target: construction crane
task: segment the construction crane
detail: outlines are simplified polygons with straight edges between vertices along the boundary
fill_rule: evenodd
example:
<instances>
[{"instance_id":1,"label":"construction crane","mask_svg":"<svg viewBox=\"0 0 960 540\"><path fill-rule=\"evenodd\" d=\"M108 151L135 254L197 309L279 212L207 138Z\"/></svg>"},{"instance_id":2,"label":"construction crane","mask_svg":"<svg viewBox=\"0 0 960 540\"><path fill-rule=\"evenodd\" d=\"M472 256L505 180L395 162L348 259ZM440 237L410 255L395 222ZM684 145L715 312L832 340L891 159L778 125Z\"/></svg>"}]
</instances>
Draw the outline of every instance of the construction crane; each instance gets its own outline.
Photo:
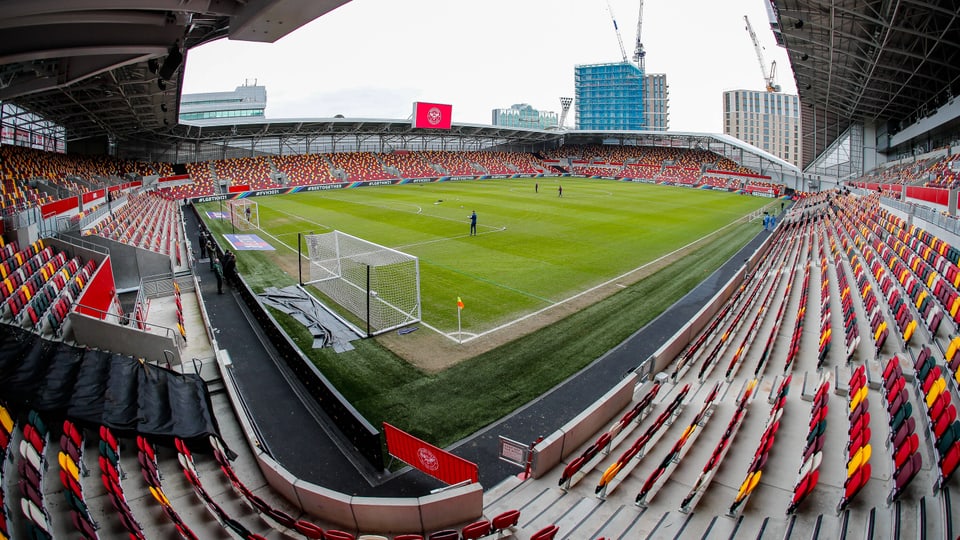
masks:
<instances>
[{"instance_id":1,"label":"construction crane","mask_svg":"<svg viewBox=\"0 0 960 540\"><path fill-rule=\"evenodd\" d=\"M775 83L776 77L776 61L772 61L768 73L760 44L747 15L743 15L746 25L746 29L749 34L755 49L757 57L765 83L767 92L778 92L782 89Z\"/></svg>"},{"instance_id":2,"label":"construction crane","mask_svg":"<svg viewBox=\"0 0 960 540\"><path fill-rule=\"evenodd\" d=\"M607 0L607 7L611 17L622 56L623 63L628 63L628 58L620 32L611 6L609 0Z\"/></svg>"},{"instance_id":3,"label":"construction crane","mask_svg":"<svg viewBox=\"0 0 960 540\"><path fill-rule=\"evenodd\" d=\"M639 13L637 26L635 52L634 50L633 60L641 70L645 70L645 51L642 43L641 36L643 13L643 0L640 0Z\"/></svg>"}]
</instances>

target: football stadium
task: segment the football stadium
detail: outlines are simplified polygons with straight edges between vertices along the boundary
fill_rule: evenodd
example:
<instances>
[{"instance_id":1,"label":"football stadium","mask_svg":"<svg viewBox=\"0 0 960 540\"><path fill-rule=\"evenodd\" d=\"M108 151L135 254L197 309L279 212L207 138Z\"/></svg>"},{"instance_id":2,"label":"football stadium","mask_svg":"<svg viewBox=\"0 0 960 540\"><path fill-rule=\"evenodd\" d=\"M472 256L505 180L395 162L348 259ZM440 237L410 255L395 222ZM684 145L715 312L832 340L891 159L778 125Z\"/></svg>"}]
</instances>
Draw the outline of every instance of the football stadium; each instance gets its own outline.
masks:
<instances>
[{"instance_id":1,"label":"football stadium","mask_svg":"<svg viewBox=\"0 0 960 540\"><path fill-rule=\"evenodd\" d=\"M458 123L455 104L413 101L409 118L264 118L265 90L255 84L216 94L183 93L189 51L224 38L269 46L351 1L145 2L0 2L4 39L0 47L0 302L0 539L109 538L404 540L738 538L957 538L960 533L960 418L960 103L960 26L953 3L762 0L770 28L748 25L767 90L724 92L725 134L668 130L664 74L647 74L639 29L632 61L618 35L623 62L576 66L577 98L562 98L560 119L517 107L495 111L493 124ZM771 37L788 53L798 96L783 94L756 35ZM784 154L762 148L758 129L782 109L793 110Z\"/></svg>"}]
</instances>

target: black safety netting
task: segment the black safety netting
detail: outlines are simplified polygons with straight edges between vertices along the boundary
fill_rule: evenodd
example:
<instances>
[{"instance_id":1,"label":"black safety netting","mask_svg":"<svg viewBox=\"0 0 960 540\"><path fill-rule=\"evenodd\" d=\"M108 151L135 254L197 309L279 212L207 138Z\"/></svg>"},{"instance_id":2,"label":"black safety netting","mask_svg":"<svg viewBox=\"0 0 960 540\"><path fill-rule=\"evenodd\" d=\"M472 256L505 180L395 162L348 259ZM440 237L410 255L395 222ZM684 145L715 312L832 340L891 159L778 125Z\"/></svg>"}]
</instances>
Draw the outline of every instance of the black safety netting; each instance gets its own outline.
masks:
<instances>
[{"instance_id":1,"label":"black safety netting","mask_svg":"<svg viewBox=\"0 0 960 540\"><path fill-rule=\"evenodd\" d=\"M87 349L44 339L23 329L0 324L0 399L14 408L30 409L66 418L92 426L105 425L118 432L164 438L196 439L216 435L218 431L205 383L197 374L182 374L120 354Z\"/></svg>"}]
</instances>

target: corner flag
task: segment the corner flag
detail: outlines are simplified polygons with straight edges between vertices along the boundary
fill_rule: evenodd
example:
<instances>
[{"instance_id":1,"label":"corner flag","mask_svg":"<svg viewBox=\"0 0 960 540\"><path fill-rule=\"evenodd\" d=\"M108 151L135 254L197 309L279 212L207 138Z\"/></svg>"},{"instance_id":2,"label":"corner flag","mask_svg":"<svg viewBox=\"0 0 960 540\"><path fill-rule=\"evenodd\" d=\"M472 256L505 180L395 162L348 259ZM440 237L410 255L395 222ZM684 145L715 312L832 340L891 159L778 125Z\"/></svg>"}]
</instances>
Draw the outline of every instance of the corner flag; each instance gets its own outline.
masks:
<instances>
[{"instance_id":1,"label":"corner flag","mask_svg":"<svg viewBox=\"0 0 960 540\"><path fill-rule=\"evenodd\" d=\"M458 295L457 300L457 305L458 309L462 310L464 307L464 305L460 297Z\"/></svg>"}]
</instances>

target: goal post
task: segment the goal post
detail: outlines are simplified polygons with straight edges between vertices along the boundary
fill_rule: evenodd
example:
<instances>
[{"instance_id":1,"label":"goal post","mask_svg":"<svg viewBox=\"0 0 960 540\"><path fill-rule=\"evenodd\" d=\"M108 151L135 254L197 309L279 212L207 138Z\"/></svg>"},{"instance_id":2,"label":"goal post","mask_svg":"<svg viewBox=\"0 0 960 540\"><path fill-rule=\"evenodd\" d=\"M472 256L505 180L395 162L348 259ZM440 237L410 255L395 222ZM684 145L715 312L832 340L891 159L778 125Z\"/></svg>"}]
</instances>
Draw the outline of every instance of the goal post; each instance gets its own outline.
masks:
<instances>
[{"instance_id":1,"label":"goal post","mask_svg":"<svg viewBox=\"0 0 960 540\"><path fill-rule=\"evenodd\" d=\"M417 257L335 230L324 234L300 235L307 249L306 258L300 257L302 285L312 285L333 302L360 320L366 326L364 330L368 336L384 333L420 321L421 311L419 261ZM310 265L307 272L302 271L305 264Z\"/></svg>"},{"instance_id":2,"label":"goal post","mask_svg":"<svg viewBox=\"0 0 960 540\"><path fill-rule=\"evenodd\" d=\"M227 202L227 205L230 210L230 216L231 222L237 230L252 230L259 229L259 219L258 206L257 202L247 199L235 199Z\"/></svg>"}]
</instances>

